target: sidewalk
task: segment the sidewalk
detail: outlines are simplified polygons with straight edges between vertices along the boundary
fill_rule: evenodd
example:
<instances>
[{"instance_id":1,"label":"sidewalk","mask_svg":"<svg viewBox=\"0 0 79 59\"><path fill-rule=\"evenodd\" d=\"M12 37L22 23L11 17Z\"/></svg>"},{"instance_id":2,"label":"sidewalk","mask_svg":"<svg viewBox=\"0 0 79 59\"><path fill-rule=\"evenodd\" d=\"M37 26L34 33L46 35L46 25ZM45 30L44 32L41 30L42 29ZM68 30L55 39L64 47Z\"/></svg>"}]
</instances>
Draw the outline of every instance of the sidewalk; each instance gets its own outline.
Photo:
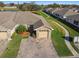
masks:
<instances>
[{"instance_id":1,"label":"sidewalk","mask_svg":"<svg viewBox=\"0 0 79 59\"><path fill-rule=\"evenodd\" d=\"M71 52L74 56L79 55L76 51L72 46L69 41L66 40L70 38L65 38L65 41L66 45ZM69 37L69 33L64 27L59 24L55 22L56 24L62 28L65 32L65 37Z\"/></svg>"}]
</instances>

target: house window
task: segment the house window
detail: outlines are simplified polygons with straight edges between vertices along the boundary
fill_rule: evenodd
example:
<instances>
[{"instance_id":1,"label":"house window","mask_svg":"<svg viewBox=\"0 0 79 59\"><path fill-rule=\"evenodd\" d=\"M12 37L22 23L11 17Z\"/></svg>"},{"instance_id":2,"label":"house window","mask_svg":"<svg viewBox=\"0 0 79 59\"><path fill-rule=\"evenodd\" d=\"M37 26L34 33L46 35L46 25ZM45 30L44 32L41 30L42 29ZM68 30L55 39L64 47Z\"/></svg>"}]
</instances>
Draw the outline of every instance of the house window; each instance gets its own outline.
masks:
<instances>
[{"instance_id":1,"label":"house window","mask_svg":"<svg viewBox=\"0 0 79 59\"><path fill-rule=\"evenodd\" d=\"M79 13L79 9L77 12Z\"/></svg>"},{"instance_id":2,"label":"house window","mask_svg":"<svg viewBox=\"0 0 79 59\"><path fill-rule=\"evenodd\" d=\"M79 22L74 20L74 24L77 25L78 25Z\"/></svg>"}]
</instances>

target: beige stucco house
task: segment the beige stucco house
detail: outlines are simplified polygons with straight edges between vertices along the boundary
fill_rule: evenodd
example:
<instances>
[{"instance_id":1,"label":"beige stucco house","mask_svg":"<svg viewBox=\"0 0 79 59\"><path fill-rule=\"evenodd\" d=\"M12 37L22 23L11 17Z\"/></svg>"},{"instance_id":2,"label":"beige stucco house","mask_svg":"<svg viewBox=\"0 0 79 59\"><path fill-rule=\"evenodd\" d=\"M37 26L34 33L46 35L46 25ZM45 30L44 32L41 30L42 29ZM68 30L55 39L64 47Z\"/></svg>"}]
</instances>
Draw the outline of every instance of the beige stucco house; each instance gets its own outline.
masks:
<instances>
[{"instance_id":1,"label":"beige stucco house","mask_svg":"<svg viewBox=\"0 0 79 59\"><path fill-rule=\"evenodd\" d=\"M35 32L36 30L36 36L38 39L43 38L47 38L45 39L50 38L51 30L53 30L50 26L45 20L43 17L38 15L34 14L33 13L28 11L29 12L24 12L20 11L16 12L12 12L8 11L10 12L0 12L0 37L2 33L6 33L5 34L8 38L7 39L9 40L12 34L15 30L15 29L19 24L23 24L27 26L28 27L31 25L35 26L34 27ZM1 37L0 39L2 39ZM6 39L5 37L4 39ZM4 37L4 36L3 35L3 37Z\"/></svg>"}]
</instances>

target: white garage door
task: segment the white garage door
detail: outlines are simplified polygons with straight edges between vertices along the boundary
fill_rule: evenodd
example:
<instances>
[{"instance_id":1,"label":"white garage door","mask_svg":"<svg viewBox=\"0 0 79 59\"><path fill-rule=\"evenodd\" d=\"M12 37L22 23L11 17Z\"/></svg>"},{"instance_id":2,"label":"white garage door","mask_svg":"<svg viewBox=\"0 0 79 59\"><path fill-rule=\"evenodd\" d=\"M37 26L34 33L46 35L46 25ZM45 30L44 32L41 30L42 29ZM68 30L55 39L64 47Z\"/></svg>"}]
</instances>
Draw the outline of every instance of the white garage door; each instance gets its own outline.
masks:
<instances>
[{"instance_id":1,"label":"white garage door","mask_svg":"<svg viewBox=\"0 0 79 59\"><path fill-rule=\"evenodd\" d=\"M38 38L48 38L49 34L49 31L45 30L40 30L38 34Z\"/></svg>"},{"instance_id":2,"label":"white garage door","mask_svg":"<svg viewBox=\"0 0 79 59\"><path fill-rule=\"evenodd\" d=\"M0 32L0 40L3 39L1 40L6 39L8 38L7 32Z\"/></svg>"}]
</instances>

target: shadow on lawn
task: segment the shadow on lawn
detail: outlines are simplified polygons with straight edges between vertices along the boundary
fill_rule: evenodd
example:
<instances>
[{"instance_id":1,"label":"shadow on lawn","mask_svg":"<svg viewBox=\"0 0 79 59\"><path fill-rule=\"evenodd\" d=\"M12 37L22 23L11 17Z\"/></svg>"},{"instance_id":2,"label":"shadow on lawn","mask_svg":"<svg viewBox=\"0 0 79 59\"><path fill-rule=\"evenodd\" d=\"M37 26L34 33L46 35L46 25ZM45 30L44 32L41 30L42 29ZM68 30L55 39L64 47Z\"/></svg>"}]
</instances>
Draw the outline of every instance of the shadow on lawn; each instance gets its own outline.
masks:
<instances>
[{"instance_id":1,"label":"shadow on lawn","mask_svg":"<svg viewBox=\"0 0 79 59\"><path fill-rule=\"evenodd\" d=\"M63 38L71 42L73 41L73 38L71 37L67 37L63 36L62 38Z\"/></svg>"}]
</instances>

